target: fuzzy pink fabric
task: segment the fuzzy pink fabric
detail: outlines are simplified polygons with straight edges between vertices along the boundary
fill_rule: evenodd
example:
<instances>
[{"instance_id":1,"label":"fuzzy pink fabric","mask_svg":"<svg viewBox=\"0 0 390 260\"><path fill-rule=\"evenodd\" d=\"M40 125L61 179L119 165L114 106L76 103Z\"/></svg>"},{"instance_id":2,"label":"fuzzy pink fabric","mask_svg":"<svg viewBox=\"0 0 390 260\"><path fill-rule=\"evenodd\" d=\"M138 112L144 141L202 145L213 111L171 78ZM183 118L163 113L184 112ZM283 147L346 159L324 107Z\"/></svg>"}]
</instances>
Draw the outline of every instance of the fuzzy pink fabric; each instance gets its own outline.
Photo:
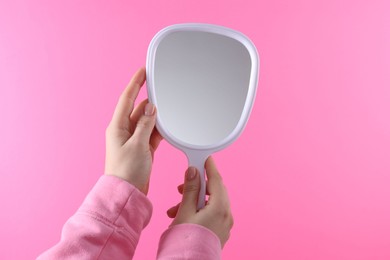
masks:
<instances>
[{"instance_id":1,"label":"fuzzy pink fabric","mask_svg":"<svg viewBox=\"0 0 390 260\"><path fill-rule=\"evenodd\" d=\"M98 181L78 210L65 224L62 230L61 241L38 257L39 260L48 259L132 259L142 230L149 223L152 212L152 205L148 198L131 184L116 177L103 175ZM157 259L220 259L221 247L218 237L211 231L201 226L192 224L182 224L171 227L164 232L160 240Z\"/></svg>"}]
</instances>

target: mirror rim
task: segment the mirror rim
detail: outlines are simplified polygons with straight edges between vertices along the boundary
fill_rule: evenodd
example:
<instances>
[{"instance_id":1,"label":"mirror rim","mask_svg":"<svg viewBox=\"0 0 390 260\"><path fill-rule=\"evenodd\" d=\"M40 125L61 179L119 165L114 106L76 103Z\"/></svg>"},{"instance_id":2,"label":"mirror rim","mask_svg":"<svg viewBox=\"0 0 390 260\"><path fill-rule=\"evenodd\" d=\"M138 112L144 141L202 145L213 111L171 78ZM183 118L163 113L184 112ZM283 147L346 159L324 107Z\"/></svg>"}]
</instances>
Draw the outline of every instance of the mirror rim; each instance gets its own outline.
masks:
<instances>
[{"instance_id":1,"label":"mirror rim","mask_svg":"<svg viewBox=\"0 0 390 260\"><path fill-rule=\"evenodd\" d=\"M193 150L210 151L214 152L222 149L228 146L238 138L243 131L248 121L251 110L252 110L257 89L259 69L259 59L257 49L250 39L243 34L239 32L229 28L217 25L196 23L188 23L184 24L177 24L166 27L159 31L153 38L149 45L146 64L146 78L149 101L155 105L157 109L157 119L156 126L161 135L170 143L184 151ZM166 36L172 33L181 31L193 31L214 33L234 39L238 41L246 47L250 56L251 62L251 69L248 90L245 104L239 120L233 131L223 139L217 143L209 145L196 145L182 141L169 133L164 126L158 112L158 106L156 96L154 89L155 84L153 75L156 52L159 44Z\"/></svg>"}]
</instances>

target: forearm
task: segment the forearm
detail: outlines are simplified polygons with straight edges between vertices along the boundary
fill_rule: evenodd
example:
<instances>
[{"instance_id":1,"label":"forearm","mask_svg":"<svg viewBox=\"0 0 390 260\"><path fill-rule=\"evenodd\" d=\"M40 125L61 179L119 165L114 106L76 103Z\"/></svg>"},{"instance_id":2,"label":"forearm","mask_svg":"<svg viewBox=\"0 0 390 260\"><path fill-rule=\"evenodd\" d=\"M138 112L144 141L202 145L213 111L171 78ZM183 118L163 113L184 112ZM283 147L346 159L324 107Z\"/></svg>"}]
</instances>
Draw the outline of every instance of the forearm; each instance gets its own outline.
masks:
<instances>
[{"instance_id":1,"label":"forearm","mask_svg":"<svg viewBox=\"0 0 390 260\"><path fill-rule=\"evenodd\" d=\"M151 204L144 194L143 194L130 184L114 176L102 176L88 195L83 203L76 213L67 221L63 228L60 242L56 245L41 255L38 259L127 259L132 258L142 230L148 223L150 219L152 211Z\"/></svg>"}]
</instances>

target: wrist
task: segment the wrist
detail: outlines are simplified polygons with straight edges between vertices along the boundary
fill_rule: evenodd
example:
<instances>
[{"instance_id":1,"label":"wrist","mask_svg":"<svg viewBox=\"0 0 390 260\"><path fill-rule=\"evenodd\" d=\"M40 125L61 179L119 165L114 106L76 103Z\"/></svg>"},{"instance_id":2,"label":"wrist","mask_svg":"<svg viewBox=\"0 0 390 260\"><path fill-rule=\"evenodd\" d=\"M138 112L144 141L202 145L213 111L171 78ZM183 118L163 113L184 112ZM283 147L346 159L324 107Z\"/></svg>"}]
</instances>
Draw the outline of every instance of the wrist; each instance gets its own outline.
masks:
<instances>
[{"instance_id":1,"label":"wrist","mask_svg":"<svg viewBox=\"0 0 390 260\"><path fill-rule=\"evenodd\" d=\"M127 182L128 183L132 185L136 188L146 196L148 192L149 186L149 182L146 183L135 180L130 176L124 176L120 174L105 173L105 175L109 176L113 176Z\"/></svg>"}]
</instances>

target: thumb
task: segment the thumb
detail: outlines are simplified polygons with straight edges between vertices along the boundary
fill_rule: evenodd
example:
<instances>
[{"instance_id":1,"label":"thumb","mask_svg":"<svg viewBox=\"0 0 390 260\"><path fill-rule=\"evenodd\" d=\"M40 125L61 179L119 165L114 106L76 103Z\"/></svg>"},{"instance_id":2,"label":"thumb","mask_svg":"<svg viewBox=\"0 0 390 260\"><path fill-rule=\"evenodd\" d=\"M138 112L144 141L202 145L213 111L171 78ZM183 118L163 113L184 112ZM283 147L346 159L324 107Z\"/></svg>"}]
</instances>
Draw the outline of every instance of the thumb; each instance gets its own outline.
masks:
<instances>
[{"instance_id":1,"label":"thumb","mask_svg":"<svg viewBox=\"0 0 390 260\"><path fill-rule=\"evenodd\" d=\"M149 145L150 138L155 125L156 116L155 115L155 108L153 104L151 103L147 103L144 108L144 113L139 119L136 126L133 136L137 139L143 143L148 143Z\"/></svg>"},{"instance_id":2,"label":"thumb","mask_svg":"<svg viewBox=\"0 0 390 260\"><path fill-rule=\"evenodd\" d=\"M199 195L200 185L199 174L196 168L194 167L189 167L186 172L185 176L185 180L183 189L183 193L182 202L179 209L179 214L182 215L192 214L196 213L197 209L198 193Z\"/></svg>"}]
</instances>

